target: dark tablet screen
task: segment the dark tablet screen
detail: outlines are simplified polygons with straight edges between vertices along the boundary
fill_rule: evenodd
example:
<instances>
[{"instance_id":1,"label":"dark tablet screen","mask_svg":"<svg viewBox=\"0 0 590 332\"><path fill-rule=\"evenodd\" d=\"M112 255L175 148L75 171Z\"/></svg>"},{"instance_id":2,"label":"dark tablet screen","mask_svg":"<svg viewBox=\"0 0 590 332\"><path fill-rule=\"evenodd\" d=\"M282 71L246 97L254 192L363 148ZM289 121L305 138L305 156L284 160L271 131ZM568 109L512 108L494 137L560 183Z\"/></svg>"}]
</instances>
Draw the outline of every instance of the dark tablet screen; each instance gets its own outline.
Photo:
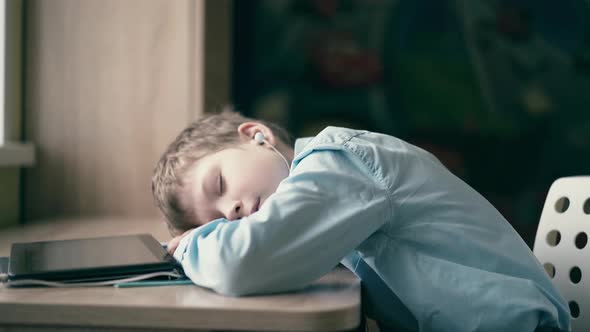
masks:
<instances>
[{"instance_id":1,"label":"dark tablet screen","mask_svg":"<svg viewBox=\"0 0 590 332\"><path fill-rule=\"evenodd\" d=\"M97 276L145 273L170 269L175 265L174 260L150 234L135 235L51 241L12 244L9 271L9 276L13 279L34 277L40 279L54 280L59 279L72 279Z\"/></svg>"}]
</instances>

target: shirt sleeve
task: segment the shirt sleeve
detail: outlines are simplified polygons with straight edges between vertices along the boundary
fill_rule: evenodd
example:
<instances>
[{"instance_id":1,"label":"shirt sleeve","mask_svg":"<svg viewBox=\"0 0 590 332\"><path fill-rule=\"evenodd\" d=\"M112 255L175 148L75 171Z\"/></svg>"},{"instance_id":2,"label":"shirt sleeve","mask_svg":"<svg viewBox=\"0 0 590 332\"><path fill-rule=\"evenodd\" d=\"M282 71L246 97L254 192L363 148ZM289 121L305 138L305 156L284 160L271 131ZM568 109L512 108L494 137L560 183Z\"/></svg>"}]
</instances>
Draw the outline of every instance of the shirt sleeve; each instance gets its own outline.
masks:
<instances>
[{"instance_id":1,"label":"shirt sleeve","mask_svg":"<svg viewBox=\"0 0 590 332\"><path fill-rule=\"evenodd\" d=\"M302 159L292 171L290 176L281 182L275 193L269 197L258 212L234 222L218 219L194 230L181 241L174 255L181 263L188 277L196 284L226 295L238 296L260 293L269 293L299 289L331 270L341 259L379 229L391 213L390 203L387 195L367 166L353 153L342 147L338 149L329 149L314 151Z\"/></svg>"}]
</instances>

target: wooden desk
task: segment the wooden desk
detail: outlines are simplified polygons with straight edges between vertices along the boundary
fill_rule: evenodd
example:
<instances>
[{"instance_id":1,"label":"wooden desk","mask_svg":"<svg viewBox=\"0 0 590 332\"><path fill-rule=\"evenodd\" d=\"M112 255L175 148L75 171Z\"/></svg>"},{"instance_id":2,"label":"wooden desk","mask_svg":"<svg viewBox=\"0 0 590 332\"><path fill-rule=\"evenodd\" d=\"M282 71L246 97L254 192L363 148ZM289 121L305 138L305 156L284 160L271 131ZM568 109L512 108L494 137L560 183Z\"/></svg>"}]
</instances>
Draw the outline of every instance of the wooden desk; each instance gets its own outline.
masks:
<instances>
[{"instance_id":1,"label":"wooden desk","mask_svg":"<svg viewBox=\"0 0 590 332\"><path fill-rule=\"evenodd\" d=\"M300 292L274 295L237 298L220 296L211 291L193 285L177 286L130 288L118 288L108 287L59 289L51 288L12 288L0 287L0 332L28 331L130 331L147 330L151 331L238 330L261 331L332 331L353 330L360 322L360 281L346 269L337 269ZM99 220L61 220L0 231L0 256L7 256L12 242L148 232L153 234L159 241L167 241L169 237L164 226L153 220L125 220L112 218Z\"/></svg>"}]
</instances>

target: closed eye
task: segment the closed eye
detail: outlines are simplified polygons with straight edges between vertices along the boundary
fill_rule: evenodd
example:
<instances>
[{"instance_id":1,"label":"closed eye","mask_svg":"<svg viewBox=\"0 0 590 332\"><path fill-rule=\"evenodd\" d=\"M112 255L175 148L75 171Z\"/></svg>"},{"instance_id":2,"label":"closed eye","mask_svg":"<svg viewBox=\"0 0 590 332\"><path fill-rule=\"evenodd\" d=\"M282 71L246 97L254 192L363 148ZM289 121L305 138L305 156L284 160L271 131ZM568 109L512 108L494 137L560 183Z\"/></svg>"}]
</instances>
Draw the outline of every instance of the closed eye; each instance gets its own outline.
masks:
<instances>
[{"instance_id":1,"label":"closed eye","mask_svg":"<svg viewBox=\"0 0 590 332\"><path fill-rule=\"evenodd\" d=\"M223 178L220 172L218 179L219 195L221 196L223 193L224 187Z\"/></svg>"}]
</instances>

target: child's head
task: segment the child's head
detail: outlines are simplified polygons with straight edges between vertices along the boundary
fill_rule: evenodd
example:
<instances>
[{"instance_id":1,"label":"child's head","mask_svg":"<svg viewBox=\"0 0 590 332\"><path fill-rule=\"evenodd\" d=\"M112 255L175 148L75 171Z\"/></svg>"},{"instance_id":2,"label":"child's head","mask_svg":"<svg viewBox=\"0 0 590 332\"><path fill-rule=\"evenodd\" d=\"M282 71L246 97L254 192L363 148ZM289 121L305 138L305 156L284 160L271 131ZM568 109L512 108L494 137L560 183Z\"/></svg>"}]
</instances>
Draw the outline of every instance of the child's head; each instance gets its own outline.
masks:
<instances>
[{"instance_id":1,"label":"child's head","mask_svg":"<svg viewBox=\"0 0 590 332\"><path fill-rule=\"evenodd\" d=\"M250 119L232 111L226 111L201 118L182 131L168 147L156 165L152 178L152 191L157 205L165 216L171 234L175 235L218 218L235 220L255 212L276 189L281 180L288 176L288 169L280 157L269 145L273 146L288 159L292 161L292 139L284 129L274 124ZM258 131L266 137L265 144L259 144L253 139Z\"/></svg>"}]
</instances>

